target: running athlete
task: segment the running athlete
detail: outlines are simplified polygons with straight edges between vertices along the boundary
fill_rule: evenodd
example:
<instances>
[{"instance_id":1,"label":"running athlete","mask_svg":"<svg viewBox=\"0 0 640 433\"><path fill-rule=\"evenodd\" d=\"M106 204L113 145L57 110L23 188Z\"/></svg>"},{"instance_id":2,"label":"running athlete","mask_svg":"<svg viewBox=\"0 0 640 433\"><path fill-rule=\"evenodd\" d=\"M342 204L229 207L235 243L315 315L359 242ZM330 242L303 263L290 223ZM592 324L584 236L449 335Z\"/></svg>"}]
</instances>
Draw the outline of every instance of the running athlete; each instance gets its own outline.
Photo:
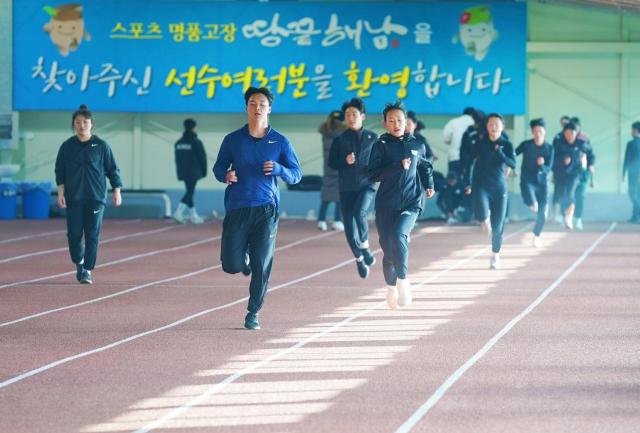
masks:
<instances>
[{"instance_id":1,"label":"running athlete","mask_svg":"<svg viewBox=\"0 0 640 433\"><path fill-rule=\"evenodd\" d=\"M273 263L273 255L277 232L280 193L277 182L277 176L289 184L297 184L301 178L301 171L297 156L289 140L268 125L274 97L269 89L250 87L244 94L248 122L245 126L227 135L223 141L213 171L217 180L228 185L225 192L225 205L226 213L223 223L221 247L221 259L223 271L232 274L242 272L246 267L245 257L248 250L249 264L251 273L250 294L244 325L246 329L260 329L258 313L263 304Z\"/></svg>"},{"instance_id":2,"label":"running athlete","mask_svg":"<svg viewBox=\"0 0 640 433\"><path fill-rule=\"evenodd\" d=\"M517 155L523 154L521 169L521 179L520 184L523 201L536 215L536 222L533 229L533 247L541 247L540 235L545 223L548 210L548 201L547 178L553 164L553 146L544 140L546 132L544 119L539 119L533 119L530 123L533 138L522 142L515 151Z\"/></svg>"},{"instance_id":3,"label":"running athlete","mask_svg":"<svg viewBox=\"0 0 640 433\"><path fill-rule=\"evenodd\" d=\"M467 175L465 193L469 194L473 191L473 202L476 219L486 227L490 224L492 235L492 255L490 259L490 269L500 269L500 252L502 244L504 225L506 216L508 196L506 177L507 170L515 168L516 164L513 145L503 134L504 126L504 119L499 113L492 113L487 116L486 128L488 133L473 148L468 162L469 166L475 162L472 179L469 179L470 169L466 170Z\"/></svg>"},{"instance_id":4,"label":"running athlete","mask_svg":"<svg viewBox=\"0 0 640 433\"><path fill-rule=\"evenodd\" d=\"M376 141L372 150L368 168L369 178L373 181L381 181L375 200L376 216L376 224L383 253L383 272L387 288L387 303L391 309L407 306L412 302L411 286L408 279L409 235L424 206L424 194L428 199L434 195L433 171L431 163L427 159L425 146L411 135L405 133L406 123L406 113L401 103L387 104L383 111L384 126L388 132L384 134Z\"/></svg>"},{"instance_id":5,"label":"running athlete","mask_svg":"<svg viewBox=\"0 0 640 433\"><path fill-rule=\"evenodd\" d=\"M339 176L340 201L344 226L344 231L347 242L356 260L357 271L361 278L367 278L369 274L369 267L375 263L375 258L370 250L367 215L377 189L377 184L368 179L366 169L373 144L378 137L375 133L363 128L363 122L366 117L366 110L364 102L358 98L353 98L343 104L342 109L348 129L335 138L331 146L329 158L329 167L338 170Z\"/></svg>"}]
</instances>

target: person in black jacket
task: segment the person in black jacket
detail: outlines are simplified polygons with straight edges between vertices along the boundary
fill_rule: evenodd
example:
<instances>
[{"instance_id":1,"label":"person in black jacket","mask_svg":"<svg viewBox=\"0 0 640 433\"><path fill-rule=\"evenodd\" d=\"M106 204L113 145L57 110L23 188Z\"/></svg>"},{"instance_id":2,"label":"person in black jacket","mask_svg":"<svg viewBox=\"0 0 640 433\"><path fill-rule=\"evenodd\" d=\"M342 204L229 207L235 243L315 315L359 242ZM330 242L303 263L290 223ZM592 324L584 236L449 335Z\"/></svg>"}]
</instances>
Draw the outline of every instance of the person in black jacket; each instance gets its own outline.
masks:
<instances>
[{"instance_id":1,"label":"person in black jacket","mask_svg":"<svg viewBox=\"0 0 640 433\"><path fill-rule=\"evenodd\" d=\"M186 191L174 214L174 219L180 223L184 223L189 219L195 224L199 224L205 221L199 216L194 205L193 198L198 180L205 177L207 173L207 156L203 145L195 133L196 121L190 118L184 120L184 132L182 136L175 144L175 159L178 179L185 182Z\"/></svg>"},{"instance_id":2,"label":"person in black jacket","mask_svg":"<svg viewBox=\"0 0 640 433\"><path fill-rule=\"evenodd\" d=\"M541 247L540 235L545 223L548 210L548 200L547 177L551 170L553 163L553 146L544 140L546 131L544 119L539 119L533 119L530 123L533 138L522 142L515 151L517 155L523 154L521 169L521 179L520 184L523 201L537 216L533 231L533 247Z\"/></svg>"},{"instance_id":3,"label":"person in black jacket","mask_svg":"<svg viewBox=\"0 0 640 433\"><path fill-rule=\"evenodd\" d=\"M105 177L109 179L112 189L112 201L115 206L120 206L122 202L121 193L122 184L119 173L119 168L109 145L91 132L94 126L93 117L86 105L82 105L72 115L72 127L75 131L75 135L66 140L61 146L58 152L55 165L55 173L58 192L58 206L66 211L67 234L71 259L76 266L76 278L80 283L91 284L93 281L91 273L95 266L100 234L107 194ZM84 247L82 242L84 234Z\"/></svg>"},{"instance_id":4,"label":"person in black jacket","mask_svg":"<svg viewBox=\"0 0 640 433\"><path fill-rule=\"evenodd\" d=\"M467 169L465 193L469 194L473 191L474 212L477 220L481 222L484 229L492 232L492 254L489 266L493 269L500 269L500 254L507 208L508 194L506 178L508 168L515 169L516 164L513 145L503 134L504 126L503 117L497 113L492 113L487 116L486 129L487 133L472 149L468 165L474 164L472 179L470 179L471 170Z\"/></svg>"},{"instance_id":5,"label":"person in black jacket","mask_svg":"<svg viewBox=\"0 0 640 433\"><path fill-rule=\"evenodd\" d=\"M374 144L369 161L368 172L371 181L381 181L375 200L376 216L376 223L383 255L383 272L387 288L387 302L390 308L409 305L412 300L410 284L408 278L408 246L410 233L423 208L425 194L428 199L434 195L433 170L431 163L427 159L425 146L411 135L405 133L406 121L406 113L401 103L387 104L383 112L384 126L388 132L382 135Z\"/></svg>"},{"instance_id":6,"label":"person in black jacket","mask_svg":"<svg viewBox=\"0 0 640 433\"><path fill-rule=\"evenodd\" d=\"M633 208L632 215L629 222L634 223L640 222L640 121L633 123L631 130L632 140L627 143L623 165L623 173L622 178L623 180L628 172L628 193L631 200Z\"/></svg>"},{"instance_id":7,"label":"person in black jacket","mask_svg":"<svg viewBox=\"0 0 640 433\"><path fill-rule=\"evenodd\" d=\"M588 143L580 139L578 135L578 129L576 125L571 122L565 125L562 136L557 141L554 146L555 150L554 158L558 167L557 178L560 188L559 192L560 206L564 216L564 222L565 226L569 231L574 229L573 219L576 206L576 192L584 172L588 170L588 155L593 153Z\"/></svg>"},{"instance_id":8,"label":"person in black jacket","mask_svg":"<svg viewBox=\"0 0 640 433\"><path fill-rule=\"evenodd\" d=\"M375 133L363 128L363 122L366 117L366 109L362 99L354 98L343 104L342 109L348 129L334 139L330 149L328 165L332 168L338 170L339 178L340 201L345 235L349 246L356 260L357 269L361 279L369 276L369 267L375 263L375 258L371 252L369 242L367 214L376 193L377 184L369 180L367 176L367 165L373 144L378 137Z\"/></svg>"},{"instance_id":9,"label":"person in black jacket","mask_svg":"<svg viewBox=\"0 0 640 433\"><path fill-rule=\"evenodd\" d=\"M631 126L631 141L628 142L624 154L624 161L622 165L622 180L624 181L625 175L629 174L628 180L629 190L628 190L633 208L629 222L635 224L640 222L640 122L634 122Z\"/></svg>"}]
</instances>

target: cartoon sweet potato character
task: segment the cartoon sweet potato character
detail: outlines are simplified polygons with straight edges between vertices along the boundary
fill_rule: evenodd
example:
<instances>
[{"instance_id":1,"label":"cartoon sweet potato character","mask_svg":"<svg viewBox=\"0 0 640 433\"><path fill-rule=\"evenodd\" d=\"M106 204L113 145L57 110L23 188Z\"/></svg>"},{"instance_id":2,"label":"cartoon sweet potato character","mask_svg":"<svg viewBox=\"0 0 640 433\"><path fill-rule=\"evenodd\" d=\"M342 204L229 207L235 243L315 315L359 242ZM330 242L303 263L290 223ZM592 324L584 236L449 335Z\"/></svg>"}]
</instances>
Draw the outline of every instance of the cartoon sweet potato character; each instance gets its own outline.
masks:
<instances>
[{"instance_id":1,"label":"cartoon sweet potato character","mask_svg":"<svg viewBox=\"0 0 640 433\"><path fill-rule=\"evenodd\" d=\"M61 55L65 57L69 55L70 51L76 51L83 38L90 42L90 35L85 30L85 25L82 13L83 7L79 4L65 4L60 5L55 8L48 6L44 8L45 12L51 16L50 20L44 27L45 32L50 33L50 38L53 43L58 49Z\"/></svg>"}]
</instances>

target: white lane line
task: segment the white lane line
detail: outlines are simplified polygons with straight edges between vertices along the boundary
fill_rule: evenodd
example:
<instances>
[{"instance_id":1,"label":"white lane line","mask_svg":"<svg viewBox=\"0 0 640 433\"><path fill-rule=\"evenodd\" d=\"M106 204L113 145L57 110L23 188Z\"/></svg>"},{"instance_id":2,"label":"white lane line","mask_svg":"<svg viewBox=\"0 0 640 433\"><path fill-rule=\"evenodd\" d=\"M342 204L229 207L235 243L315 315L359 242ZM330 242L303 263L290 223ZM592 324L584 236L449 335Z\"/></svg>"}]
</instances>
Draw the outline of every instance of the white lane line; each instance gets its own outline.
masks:
<instances>
[{"instance_id":1,"label":"white lane line","mask_svg":"<svg viewBox=\"0 0 640 433\"><path fill-rule=\"evenodd\" d=\"M58 230L40 233L39 234L27 235L19 237L7 239L0 241L0 245L19 241L24 240L37 238L41 237L45 237L50 235L61 234L66 233L66 229L62 229L64 230Z\"/></svg>"},{"instance_id":2,"label":"white lane line","mask_svg":"<svg viewBox=\"0 0 640 433\"><path fill-rule=\"evenodd\" d=\"M18 242L18 241L37 238L42 237L59 234L66 234L67 230L65 229L50 231L31 235L27 235L3 240L0 241L0 245L8 243ZM143 220L139 219L133 219L135 220L112 221L108 225L124 225L140 223Z\"/></svg>"},{"instance_id":3,"label":"white lane line","mask_svg":"<svg viewBox=\"0 0 640 433\"><path fill-rule=\"evenodd\" d=\"M74 355L63 358L9 379L0 383L0 389L47 371L58 366L98 353L111 349L132 341L166 330L170 329L210 313L231 307L240 303L246 301L250 298L246 296L229 303L207 309L183 318L169 324L140 333L127 338L116 341L110 344ZM268 290L270 292L304 281L335 270L348 264L352 264L356 260L352 258L338 264L274 287ZM308 238L309 240L322 237L334 235L339 232L328 232ZM189 275L195 275L216 268L212 267L193 272ZM165 281L178 279L177 277Z\"/></svg>"},{"instance_id":4,"label":"white lane line","mask_svg":"<svg viewBox=\"0 0 640 433\"><path fill-rule=\"evenodd\" d=\"M612 232L616 226L615 222L609 226L608 230L596 239L587 250L549 286L532 303L516 316L503 328L489 340L486 344L451 375L444 382L394 433L408 433L439 401L445 394L464 374L468 370L472 367L483 357L514 327L549 296L557 286L567 278L589 255L599 244L602 240Z\"/></svg>"},{"instance_id":5,"label":"white lane line","mask_svg":"<svg viewBox=\"0 0 640 433\"><path fill-rule=\"evenodd\" d=\"M155 429L160 427L168 421L186 412L220 391L226 386L257 369L288 354L341 328L356 319L374 310L386 305L386 299L372 306L350 316L338 323L320 332L310 336L287 348L255 363L227 377L223 380L211 386L207 390L163 416L135 431L132 433L147 433ZM435 274L421 282L420 285L426 284L435 280L442 275L462 265L472 259L486 252L490 247L483 247L475 253L468 257L450 266L444 270ZM505 240L527 229L531 225L526 225L515 232L505 236ZM416 239L426 235L428 233L420 233L412 238ZM351 260L335 266L337 268L352 262ZM382 250L378 249L373 252L376 254Z\"/></svg>"},{"instance_id":6,"label":"white lane line","mask_svg":"<svg viewBox=\"0 0 640 433\"><path fill-rule=\"evenodd\" d=\"M147 331L112 343L108 345L67 357L26 372L22 374L6 380L0 383L0 389L47 371L58 366L98 353L114 348L127 343L165 330L170 329L197 318L219 310L222 310L248 300L248 296L226 304L208 309L189 316L164 326ZM353 263L353 258L333 266L297 279L274 287L268 290L270 292L298 283L335 270ZM345 324L359 316L373 310L387 302L382 300L379 304L353 316L343 323ZM527 228L526 225L519 230L505 237L506 240ZM483 247L472 256L477 256L485 252L488 247ZM329 232L315 237L329 236L338 232ZM416 239L424 236L428 233L422 233L412 237ZM435 276L426 279L425 283L435 280ZM382 250L379 249L374 251L374 255ZM455 269L454 265L447 269ZM202 270L195 273L204 272L207 270ZM322 335L327 334L324 331Z\"/></svg>"},{"instance_id":7,"label":"white lane line","mask_svg":"<svg viewBox=\"0 0 640 433\"><path fill-rule=\"evenodd\" d=\"M100 268L133 260L140 258L158 254L170 251L174 251L193 246L206 242L220 239L220 236L214 237L192 243L166 249L160 249L138 255L130 256L95 266L96 268ZM0 285L0 289L44 281L70 275L74 275L76 271L65 272L16 282L8 283ZM280 224L280 227L294 224L296 220L288 220L287 222Z\"/></svg>"},{"instance_id":8,"label":"white lane line","mask_svg":"<svg viewBox=\"0 0 640 433\"><path fill-rule=\"evenodd\" d=\"M190 243L164 249L155 250L145 253L129 256L101 264L95 267L98 268L106 267L146 257L168 252L173 252L199 245L203 243L219 240L222 236L218 235L218 236L208 238ZM0 285L0 289L36 282L40 282L42 281L75 274L75 271L67 271L69 272L60 273L37 278Z\"/></svg>"},{"instance_id":9,"label":"white lane line","mask_svg":"<svg viewBox=\"0 0 640 433\"><path fill-rule=\"evenodd\" d=\"M93 304L152 286L179 280L195 276L199 274L221 268L219 264L177 276L151 282L140 285L104 296L65 306L56 308L33 314L9 321L0 323L0 328L52 314L58 312ZM276 251L281 251L308 242L332 235L338 232L327 232L298 240L280 247L276 248ZM175 251L212 240L221 238L218 235L217 237L192 243L184 246L176 247L169 250ZM111 263L127 261L125 259L121 259ZM152 255L149 253L142 255Z\"/></svg>"},{"instance_id":10,"label":"white lane line","mask_svg":"<svg viewBox=\"0 0 640 433\"><path fill-rule=\"evenodd\" d=\"M158 233L176 228L181 226L170 226L158 229L146 231L137 232L107 239L100 241L100 245L105 244L124 239ZM15 256L3 259L0 259L0 264L6 263L26 258L39 256L62 251L68 251L68 247L64 247L62 248L58 248L46 250Z\"/></svg>"}]
</instances>

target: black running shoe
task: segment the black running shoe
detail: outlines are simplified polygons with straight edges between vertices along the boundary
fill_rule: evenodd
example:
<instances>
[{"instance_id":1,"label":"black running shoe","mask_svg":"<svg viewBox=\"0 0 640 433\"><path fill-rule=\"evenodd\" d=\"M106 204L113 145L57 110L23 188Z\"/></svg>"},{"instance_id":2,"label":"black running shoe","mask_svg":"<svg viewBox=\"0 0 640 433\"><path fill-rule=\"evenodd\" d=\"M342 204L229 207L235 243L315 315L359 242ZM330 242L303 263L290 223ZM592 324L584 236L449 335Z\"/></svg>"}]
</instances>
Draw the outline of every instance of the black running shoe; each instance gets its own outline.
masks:
<instances>
[{"instance_id":1,"label":"black running shoe","mask_svg":"<svg viewBox=\"0 0 640 433\"><path fill-rule=\"evenodd\" d=\"M365 263L364 259L359 261L357 259L356 262L357 268L359 276L364 279L368 277L369 273L369 266Z\"/></svg>"},{"instance_id":2,"label":"black running shoe","mask_svg":"<svg viewBox=\"0 0 640 433\"><path fill-rule=\"evenodd\" d=\"M246 314L244 325L245 329L252 330L257 330L261 329L258 319L257 314L251 313L250 312Z\"/></svg>"},{"instance_id":3,"label":"black running shoe","mask_svg":"<svg viewBox=\"0 0 640 433\"><path fill-rule=\"evenodd\" d=\"M92 278L91 271L87 270L83 270L82 275L80 281L83 284L92 284L93 282Z\"/></svg>"},{"instance_id":4,"label":"black running shoe","mask_svg":"<svg viewBox=\"0 0 640 433\"><path fill-rule=\"evenodd\" d=\"M76 264L76 278L78 282L81 282L84 269L82 264Z\"/></svg>"},{"instance_id":5,"label":"black running shoe","mask_svg":"<svg viewBox=\"0 0 640 433\"><path fill-rule=\"evenodd\" d=\"M369 249L364 249L360 251L362 251L362 256L363 254L365 264L369 266L373 266L376 262L376 259Z\"/></svg>"}]
</instances>

